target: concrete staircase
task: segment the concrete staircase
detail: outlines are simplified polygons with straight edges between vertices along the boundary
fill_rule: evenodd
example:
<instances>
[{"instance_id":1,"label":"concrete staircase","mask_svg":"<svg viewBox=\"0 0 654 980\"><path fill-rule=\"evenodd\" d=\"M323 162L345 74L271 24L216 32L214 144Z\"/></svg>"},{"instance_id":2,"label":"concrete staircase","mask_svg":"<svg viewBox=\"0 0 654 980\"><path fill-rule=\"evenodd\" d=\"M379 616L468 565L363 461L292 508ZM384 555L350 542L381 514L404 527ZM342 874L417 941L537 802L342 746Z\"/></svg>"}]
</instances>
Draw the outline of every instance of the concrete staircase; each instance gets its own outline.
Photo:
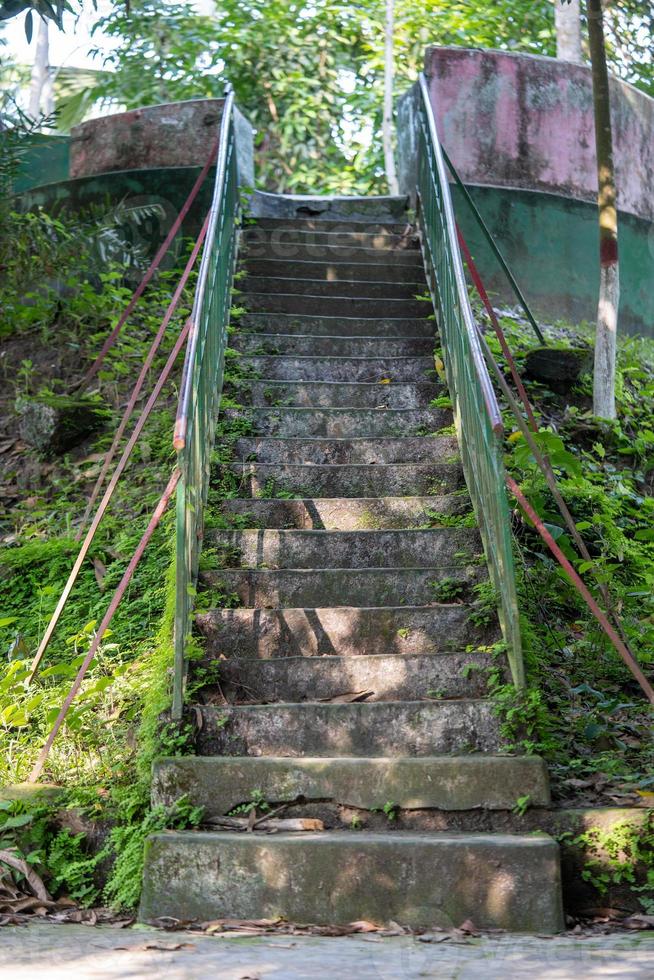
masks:
<instances>
[{"instance_id":1,"label":"concrete staircase","mask_svg":"<svg viewBox=\"0 0 654 980\"><path fill-rule=\"evenodd\" d=\"M476 606L474 588L487 577L479 533L464 517L470 509L454 436L439 431L452 425L451 411L431 403L447 394L434 372L431 305L416 297L427 292L421 254L399 198L336 202L266 197L265 209L283 216L262 217L244 231L240 303L247 308L231 341L247 374L231 392L244 407L224 412L227 423L252 433L235 440L233 460L214 476L239 483L239 496L221 505L224 528L205 531L202 588L230 600L195 617L205 654L194 670L197 757L162 759L155 765L153 801L169 804L183 794L204 809L208 822L250 802L289 803L284 816L318 816L328 829L319 833L178 832L155 835L148 842L141 917L282 917L332 924L362 919L415 926L456 925L470 917L478 926L553 933L562 927L558 847L549 836L491 832L497 818L505 828L518 797L540 806L549 803L547 774L541 759L501 755L500 724L487 697L486 672L499 633L496 618Z\"/></svg>"}]
</instances>

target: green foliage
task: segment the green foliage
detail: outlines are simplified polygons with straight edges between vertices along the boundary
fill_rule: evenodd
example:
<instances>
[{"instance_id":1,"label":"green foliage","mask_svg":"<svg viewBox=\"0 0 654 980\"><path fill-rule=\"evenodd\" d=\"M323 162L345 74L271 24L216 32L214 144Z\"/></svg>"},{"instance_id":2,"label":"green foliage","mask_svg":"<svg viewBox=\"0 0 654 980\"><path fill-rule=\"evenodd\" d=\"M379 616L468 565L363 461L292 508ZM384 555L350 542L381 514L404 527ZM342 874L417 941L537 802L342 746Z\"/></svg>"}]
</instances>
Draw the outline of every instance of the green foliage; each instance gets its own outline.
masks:
<instances>
[{"instance_id":1,"label":"green foliage","mask_svg":"<svg viewBox=\"0 0 654 980\"><path fill-rule=\"evenodd\" d=\"M385 5L379 0L362 0L356 7L339 0L221 0L209 16L199 14L192 2L158 4L151 0L134 0L128 5L117 4L98 24L116 43L108 53L97 50L103 64L93 82L86 74L78 90L70 89L61 106L68 123L95 101L109 99L132 108L145 104L222 95L226 79L233 83L237 101L257 131L256 163L259 185L278 192L364 193L385 191L381 134ZM427 0L418 6L410 0L395 0L395 36L396 96L407 89L422 68L425 48L430 44L501 49L555 55L554 15L551 0L513 2L492 0L482 6L463 2L444 4L438 0ZM651 60L645 54L646 34L638 29L645 16L637 0L624 0L607 11L608 55L612 68L648 91L652 84Z\"/></svg>"},{"instance_id":2,"label":"green foliage","mask_svg":"<svg viewBox=\"0 0 654 980\"><path fill-rule=\"evenodd\" d=\"M74 9L69 0L4 0L0 4L0 21L10 19L25 11L25 33L29 43L32 39L35 19L34 14L38 15L47 21L53 22L59 29L63 29L63 13Z\"/></svg>"},{"instance_id":3,"label":"green foliage","mask_svg":"<svg viewBox=\"0 0 654 980\"><path fill-rule=\"evenodd\" d=\"M151 808L147 797L128 789L118 799L123 817L122 822L113 828L109 836L109 848L115 857L111 876L104 889L103 897L113 908L131 910L137 906L141 888L146 839L150 834L166 829L181 829L198 826L202 816L202 808L191 806L185 798L178 799L172 808L156 807Z\"/></svg>"},{"instance_id":4,"label":"green foliage","mask_svg":"<svg viewBox=\"0 0 654 980\"><path fill-rule=\"evenodd\" d=\"M624 338L618 344L617 421L608 424L593 417L591 379L584 376L568 396L557 395L535 381L526 385L541 425L536 441L550 457L562 494L591 553L590 563L579 555L548 488L522 436L516 432L507 440L506 466L603 608L607 607L597 582L608 589L611 608L619 613L626 638L646 672L652 662L654 646L654 536L651 531L654 514L654 344L646 339ZM643 786L654 762L650 714L642 694L597 623L536 532L523 519L514 524L523 641L529 680L537 693L529 692L537 723L526 737L549 759L559 786L566 780L598 772L625 790ZM532 340L527 326L507 317L501 322L520 367ZM578 347L592 338L590 328L560 324L548 329L559 345ZM504 707L511 707L511 696L504 691ZM515 424L507 412L507 431Z\"/></svg>"},{"instance_id":5,"label":"green foliage","mask_svg":"<svg viewBox=\"0 0 654 980\"><path fill-rule=\"evenodd\" d=\"M644 911L649 914L654 914L654 813L650 812L640 825L626 819L605 830L596 826L575 837L571 834L563 835L561 839L570 847L581 848L587 857L581 877L594 886L603 897L611 887L627 884L632 892L637 894Z\"/></svg>"},{"instance_id":6,"label":"green foliage","mask_svg":"<svg viewBox=\"0 0 654 980\"><path fill-rule=\"evenodd\" d=\"M430 583L433 600L440 603L453 603L462 601L466 591L466 585L458 579L449 577L444 577L443 579L434 581Z\"/></svg>"},{"instance_id":7,"label":"green foliage","mask_svg":"<svg viewBox=\"0 0 654 980\"><path fill-rule=\"evenodd\" d=\"M235 807L229 812L228 816L248 815L252 812L263 814L269 812L271 808L269 803L266 799L261 789L257 788L252 790L250 800L240 804Z\"/></svg>"}]
</instances>

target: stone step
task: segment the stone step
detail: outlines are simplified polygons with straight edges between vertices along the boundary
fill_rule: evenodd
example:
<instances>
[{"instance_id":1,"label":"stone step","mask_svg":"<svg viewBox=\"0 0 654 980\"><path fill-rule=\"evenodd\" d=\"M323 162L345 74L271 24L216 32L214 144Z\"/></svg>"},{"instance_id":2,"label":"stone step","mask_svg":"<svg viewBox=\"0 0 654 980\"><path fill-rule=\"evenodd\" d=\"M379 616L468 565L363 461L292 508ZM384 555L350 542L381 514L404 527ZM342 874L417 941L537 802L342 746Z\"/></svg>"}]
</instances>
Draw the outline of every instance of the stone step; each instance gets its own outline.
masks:
<instances>
[{"instance_id":1,"label":"stone step","mask_svg":"<svg viewBox=\"0 0 654 980\"><path fill-rule=\"evenodd\" d=\"M204 639L207 658L226 656L253 659L272 659L303 656L309 658L328 656L353 657L382 654L403 656L461 650L470 647L488 647L500 638L497 625L478 626L470 619L475 607L462 604L437 604L427 607L340 607L294 609L289 607L268 609L215 609L195 614L197 631Z\"/></svg>"},{"instance_id":2,"label":"stone step","mask_svg":"<svg viewBox=\"0 0 654 980\"><path fill-rule=\"evenodd\" d=\"M331 438L413 436L420 432L434 432L452 424L452 412L447 409L418 409L396 410L363 409L261 408L241 410L230 409L221 413L221 418L232 424L251 423L253 433L260 436L283 436L289 438L307 438L316 437Z\"/></svg>"},{"instance_id":3,"label":"stone step","mask_svg":"<svg viewBox=\"0 0 654 980\"><path fill-rule=\"evenodd\" d=\"M417 409L428 408L433 399L443 396L445 389L441 384L428 382L383 384L379 382L366 383L346 382L262 381L241 381L233 386L237 400L246 405L250 404L254 407L283 407L369 409Z\"/></svg>"},{"instance_id":4,"label":"stone step","mask_svg":"<svg viewBox=\"0 0 654 980\"><path fill-rule=\"evenodd\" d=\"M391 260L394 267L402 266L414 268L418 273L419 279L424 272L423 256L416 243L405 243L403 239L401 244L390 251L385 248L365 247L365 244L330 244L330 241L312 244L308 240L292 242L285 238L282 243L265 234L258 237L254 234L244 241L239 251L240 259L248 263L262 261L331 263L341 265L350 263L355 266L364 265L372 267L379 265L385 267Z\"/></svg>"},{"instance_id":5,"label":"stone step","mask_svg":"<svg viewBox=\"0 0 654 980\"><path fill-rule=\"evenodd\" d=\"M518 797L528 796L532 807L547 807L550 803L548 771L543 759L534 756L482 755L462 755L398 759L390 758L300 758L294 759L267 757L173 757L156 760L153 769L152 806L172 806L184 794L191 805L203 807L206 817L225 815L240 805L251 802L254 787L271 806L303 800L308 804L326 801L342 806L367 810L380 809L391 800L400 809L470 810L480 808L487 810L512 810Z\"/></svg>"},{"instance_id":6,"label":"stone step","mask_svg":"<svg viewBox=\"0 0 654 980\"><path fill-rule=\"evenodd\" d=\"M341 924L363 919L384 925L396 922L411 928L454 928L471 919L477 928L551 934L564 930L558 843L545 834L442 834L350 832L345 830L310 834L275 834L177 831L153 834L148 838L145 851L145 873L139 918L145 922L168 916L183 920L228 918L253 919L282 917L290 922Z\"/></svg>"},{"instance_id":7,"label":"stone step","mask_svg":"<svg viewBox=\"0 0 654 980\"><path fill-rule=\"evenodd\" d=\"M436 565L473 564L482 557L481 537L477 528L457 527L437 527L424 530L383 530L371 529L354 531L259 529L237 530L206 530L204 537L205 546L225 556L225 567L313 568L418 567L432 568Z\"/></svg>"},{"instance_id":8,"label":"stone step","mask_svg":"<svg viewBox=\"0 0 654 980\"><path fill-rule=\"evenodd\" d=\"M409 302L426 292L426 283L418 281L387 282L379 280L366 281L350 280L318 280L294 278L277 278L248 276L238 281L238 288L246 306L249 295L269 294L274 296L279 294L284 295L295 294L304 296L334 298L352 297L356 300L363 298L367 300L391 299Z\"/></svg>"},{"instance_id":9,"label":"stone step","mask_svg":"<svg viewBox=\"0 0 654 980\"><path fill-rule=\"evenodd\" d=\"M286 657L264 660L229 658L219 663L219 683L214 686L209 682L203 689L203 700L210 703L251 704L322 702L366 692L365 703L384 701L417 701L429 699L476 698L488 694L487 667L491 666L488 653L455 653L432 655L373 655L342 658L337 656L307 657Z\"/></svg>"},{"instance_id":10,"label":"stone step","mask_svg":"<svg viewBox=\"0 0 654 980\"><path fill-rule=\"evenodd\" d=\"M350 261L339 262L331 261L315 261L277 258L259 259L249 258L246 253L241 267L247 272L248 276L265 277L283 280L290 278L330 282L350 281L367 282L375 281L388 282L408 282L421 284L421 293L427 287L423 268L416 264L396 263L393 258L375 263Z\"/></svg>"},{"instance_id":11,"label":"stone step","mask_svg":"<svg viewBox=\"0 0 654 980\"><path fill-rule=\"evenodd\" d=\"M369 497L373 496L442 495L454 492L464 487L463 471L459 464L437 463L383 464L374 466L357 464L329 465L301 464L233 463L228 467L239 481L240 496L265 497L283 496L312 497Z\"/></svg>"},{"instance_id":12,"label":"stone step","mask_svg":"<svg viewBox=\"0 0 654 980\"><path fill-rule=\"evenodd\" d=\"M331 296L274 292L270 293L247 292L237 297L238 305L244 306L248 313L292 314L363 318L422 318L434 313L431 301L418 300L409 298L385 298L335 295Z\"/></svg>"},{"instance_id":13,"label":"stone step","mask_svg":"<svg viewBox=\"0 0 654 980\"><path fill-rule=\"evenodd\" d=\"M238 329L265 334L295 334L317 336L337 336L346 338L374 336L379 338L416 337L424 337L433 341L435 334L435 321L424 316L420 318L397 317L393 318L383 317L363 318L292 314L250 313L233 319L233 323Z\"/></svg>"},{"instance_id":14,"label":"stone step","mask_svg":"<svg viewBox=\"0 0 654 980\"><path fill-rule=\"evenodd\" d=\"M408 199L406 195L370 195L366 196L352 195L332 195L326 196L285 194L281 195L256 189L249 198L252 219L256 221L272 218L282 222L291 219L326 221L368 221L405 223L408 219Z\"/></svg>"},{"instance_id":15,"label":"stone step","mask_svg":"<svg viewBox=\"0 0 654 980\"><path fill-rule=\"evenodd\" d=\"M388 219L378 216L371 215L367 217L360 215L355 219L344 216L329 218L322 215L304 216L297 215L291 216L281 216L277 217L267 216L257 217L254 225L247 224L243 227L247 232L253 227L258 229L275 230L323 231L324 232L359 231L371 234L392 234L408 237L416 233L408 220Z\"/></svg>"},{"instance_id":16,"label":"stone step","mask_svg":"<svg viewBox=\"0 0 654 980\"><path fill-rule=\"evenodd\" d=\"M317 703L231 706L194 705L194 714L202 719L195 738L201 755L313 757L329 758L334 756L357 757L363 756L399 758L477 752L497 752L500 748L499 721L489 700L469 699L432 701L402 701L338 704Z\"/></svg>"},{"instance_id":17,"label":"stone step","mask_svg":"<svg viewBox=\"0 0 654 980\"><path fill-rule=\"evenodd\" d=\"M487 578L486 570L481 566L439 564L438 568L391 568L269 569L224 569L200 572L200 581L203 587L221 596L236 597L240 605L251 608L276 607L313 608L322 605L333 607L431 606L444 602L472 600L472 587Z\"/></svg>"},{"instance_id":18,"label":"stone step","mask_svg":"<svg viewBox=\"0 0 654 980\"><path fill-rule=\"evenodd\" d=\"M255 499L230 498L222 502L221 513L226 516L232 515L240 520L251 520L253 528L358 531L362 530L403 529L414 527L428 527L437 524L441 515L449 517L466 513L472 508L468 494L452 494L443 496L367 498L322 498L298 499L263 498Z\"/></svg>"},{"instance_id":19,"label":"stone step","mask_svg":"<svg viewBox=\"0 0 654 980\"><path fill-rule=\"evenodd\" d=\"M234 447L234 460L268 463L344 464L348 463L373 465L380 464L420 462L427 460L453 463L460 459L456 436L336 439L322 438L285 438L264 436L238 439Z\"/></svg>"},{"instance_id":20,"label":"stone step","mask_svg":"<svg viewBox=\"0 0 654 980\"><path fill-rule=\"evenodd\" d=\"M257 378L269 381L299 381L380 383L385 380L392 382L424 382L436 378L433 357L331 357L256 355L243 355L238 363L247 371L252 371Z\"/></svg>"},{"instance_id":21,"label":"stone step","mask_svg":"<svg viewBox=\"0 0 654 980\"><path fill-rule=\"evenodd\" d=\"M386 338L372 337L338 337L286 334L236 333L230 337L229 347L245 354L259 354L310 356L365 357L392 357L433 356L434 341L427 337Z\"/></svg>"},{"instance_id":22,"label":"stone step","mask_svg":"<svg viewBox=\"0 0 654 980\"><path fill-rule=\"evenodd\" d=\"M361 249L374 250L378 252L393 252L397 250L418 250L419 244L417 236L391 233L382 229L378 231L355 231L348 228L327 231L286 227L268 229L256 226L247 226L242 233L245 246L245 254L249 257L257 257L256 248L261 245L271 245L280 258L293 258L292 246L336 246L354 251Z\"/></svg>"}]
</instances>

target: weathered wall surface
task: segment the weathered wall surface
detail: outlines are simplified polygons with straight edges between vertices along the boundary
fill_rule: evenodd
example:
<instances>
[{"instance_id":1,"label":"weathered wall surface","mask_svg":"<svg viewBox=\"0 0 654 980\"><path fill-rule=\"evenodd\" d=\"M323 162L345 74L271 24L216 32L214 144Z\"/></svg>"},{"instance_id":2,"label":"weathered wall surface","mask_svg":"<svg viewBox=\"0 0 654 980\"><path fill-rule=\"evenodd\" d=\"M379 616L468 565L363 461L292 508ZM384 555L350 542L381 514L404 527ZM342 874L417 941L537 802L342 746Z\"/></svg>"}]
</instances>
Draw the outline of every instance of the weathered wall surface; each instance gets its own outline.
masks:
<instances>
[{"instance_id":1,"label":"weathered wall surface","mask_svg":"<svg viewBox=\"0 0 654 980\"><path fill-rule=\"evenodd\" d=\"M596 320L599 285L599 240L596 204L541 192L470 185L469 191L501 249L534 312L547 322L560 318L575 322ZM622 212L619 216L621 289L619 328L621 332L654 336L654 224ZM486 285L496 305L515 306L517 301L499 265L458 189L450 184L456 216Z\"/></svg>"},{"instance_id":2,"label":"weathered wall surface","mask_svg":"<svg viewBox=\"0 0 654 980\"><path fill-rule=\"evenodd\" d=\"M218 135L225 99L199 99L153 106L110 115L84 123L72 129L70 145L70 178L86 177L119 171L124 171L204 166ZM250 186L254 183L253 160L253 131L247 119L235 108L234 118L240 183Z\"/></svg>"},{"instance_id":3,"label":"weathered wall surface","mask_svg":"<svg viewBox=\"0 0 654 980\"><path fill-rule=\"evenodd\" d=\"M168 167L201 166L207 159L218 134L224 99L188 101L147 107L110 115L83 123L72 130L70 169L70 177L86 177L107 172Z\"/></svg>"},{"instance_id":4,"label":"weathered wall surface","mask_svg":"<svg viewBox=\"0 0 654 980\"><path fill-rule=\"evenodd\" d=\"M493 51L433 47L426 50L425 67L440 138L464 182L544 191L593 202L597 191L591 71L586 67L544 57ZM654 100L626 83L611 80L612 111L619 208L624 212L654 221Z\"/></svg>"}]
</instances>

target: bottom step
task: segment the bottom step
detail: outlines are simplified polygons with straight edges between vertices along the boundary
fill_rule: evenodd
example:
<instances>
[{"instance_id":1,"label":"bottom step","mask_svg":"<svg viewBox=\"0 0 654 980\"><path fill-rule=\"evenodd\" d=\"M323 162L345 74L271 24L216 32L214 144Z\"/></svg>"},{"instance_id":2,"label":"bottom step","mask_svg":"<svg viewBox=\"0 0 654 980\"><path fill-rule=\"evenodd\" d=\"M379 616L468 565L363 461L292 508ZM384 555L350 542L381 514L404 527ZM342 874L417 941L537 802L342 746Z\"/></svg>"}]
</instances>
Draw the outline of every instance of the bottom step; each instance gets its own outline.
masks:
<instances>
[{"instance_id":1,"label":"bottom step","mask_svg":"<svg viewBox=\"0 0 654 980\"><path fill-rule=\"evenodd\" d=\"M147 840L140 918L144 922L167 915L184 920L198 919L283 917L291 921L338 924L364 919L384 925L392 920L413 928L457 926L469 918L480 928L499 928L517 932L554 933L563 929L558 845L547 835L374 833L345 831L312 834L242 835L234 833L179 832L155 834Z\"/></svg>"}]
</instances>

